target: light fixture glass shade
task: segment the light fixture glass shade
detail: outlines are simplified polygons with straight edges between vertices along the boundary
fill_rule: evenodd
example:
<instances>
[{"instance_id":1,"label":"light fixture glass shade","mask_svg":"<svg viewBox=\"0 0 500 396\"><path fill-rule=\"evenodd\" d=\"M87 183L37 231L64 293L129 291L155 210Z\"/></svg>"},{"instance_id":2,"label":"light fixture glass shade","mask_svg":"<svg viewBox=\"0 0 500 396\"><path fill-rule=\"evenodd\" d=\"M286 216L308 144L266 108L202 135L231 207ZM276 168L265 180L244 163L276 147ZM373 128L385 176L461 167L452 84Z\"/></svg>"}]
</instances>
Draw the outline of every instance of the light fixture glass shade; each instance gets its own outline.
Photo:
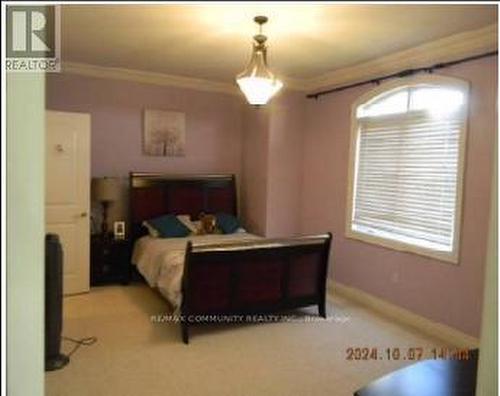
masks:
<instances>
[{"instance_id":1,"label":"light fixture glass shade","mask_svg":"<svg viewBox=\"0 0 500 396\"><path fill-rule=\"evenodd\" d=\"M267 78L251 77L244 77L237 80L239 86L242 91L250 104L255 105L264 105L282 88L283 84L278 80L272 80Z\"/></svg>"},{"instance_id":2,"label":"light fixture glass shade","mask_svg":"<svg viewBox=\"0 0 500 396\"><path fill-rule=\"evenodd\" d=\"M283 87L283 83L275 77L267 67L266 56L266 47L262 44L254 44L253 49L252 57L247 67L241 74L237 76L236 80L240 88L244 94L248 102L253 105L264 105Z\"/></svg>"}]
</instances>

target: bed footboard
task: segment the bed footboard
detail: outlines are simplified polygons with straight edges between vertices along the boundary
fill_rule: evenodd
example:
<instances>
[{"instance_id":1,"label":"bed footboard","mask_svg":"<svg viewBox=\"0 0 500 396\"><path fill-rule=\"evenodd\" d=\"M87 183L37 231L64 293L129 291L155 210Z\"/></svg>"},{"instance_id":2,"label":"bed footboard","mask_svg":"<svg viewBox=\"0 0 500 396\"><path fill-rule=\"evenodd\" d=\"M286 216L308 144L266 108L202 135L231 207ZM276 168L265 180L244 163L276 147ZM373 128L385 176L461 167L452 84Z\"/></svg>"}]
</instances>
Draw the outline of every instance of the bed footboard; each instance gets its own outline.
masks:
<instances>
[{"instance_id":1,"label":"bed footboard","mask_svg":"<svg viewBox=\"0 0 500 396\"><path fill-rule=\"evenodd\" d=\"M318 305L319 315L326 317L325 301L328 260L332 235L328 234L281 239L266 239L249 242L237 242L200 246L188 243L182 285L181 325L183 342L189 343L189 325L201 322L195 318L206 316L239 315L276 313L283 310L313 305Z\"/></svg>"}]
</instances>

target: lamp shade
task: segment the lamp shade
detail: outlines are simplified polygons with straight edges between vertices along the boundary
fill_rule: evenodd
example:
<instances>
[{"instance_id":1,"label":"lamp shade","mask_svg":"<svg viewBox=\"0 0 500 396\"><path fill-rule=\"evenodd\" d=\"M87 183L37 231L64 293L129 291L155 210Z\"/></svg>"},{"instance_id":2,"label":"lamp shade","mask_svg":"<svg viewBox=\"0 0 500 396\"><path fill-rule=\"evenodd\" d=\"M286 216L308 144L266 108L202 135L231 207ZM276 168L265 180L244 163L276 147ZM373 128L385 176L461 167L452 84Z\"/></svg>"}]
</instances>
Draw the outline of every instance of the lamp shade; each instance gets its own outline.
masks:
<instances>
[{"instance_id":1,"label":"lamp shade","mask_svg":"<svg viewBox=\"0 0 500 396\"><path fill-rule=\"evenodd\" d=\"M253 49L250 61L244 71L236 77L236 81L249 103L253 105L264 105L283 87L283 83L275 77L268 67L267 62L267 49L266 45L267 37L262 34L262 25L268 22L268 17L262 15L254 17L254 21L259 25L259 34L254 36Z\"/></svg>"},{"instance_id":2,"label":"lamp shade","mask_svg":"<svg viewBox=\"0 0 500 396\"><path fill-rule=\"evenodd\" d=\"M244 94L248 102L253 105L264 105L279 91L283 84L278 80L272 80L264 78L254 77L245 77L237 80L238 84L240 88Z\"/></svg>"},{"instance_id":3,"label":"lamp shade","mask_svg":"<svg viewBox=\"0 0 500 396\"><path fill-rule=\"evenodd\" d=\"M94 178L92 181L92 194L94 199L98 201L105 202L110 202L118 200L120 197L120 182L118 178L110 177L102 177L100 178Z\"/></svg>"},{"instance_id":4,"label":"lamp shade","mask_svg":"<svg viewBox=\"0 0 500 396\"><path fill-rule=\"evenodd\" d=\"M281 89L283 85L281 81L276 78L267 66L266 57L266 49L264 43L260 43L254 44L251 60L246 68L241 74L237 76L236 81L250 104L255 105L264 105Z\"/></svg>"}]
</instances>

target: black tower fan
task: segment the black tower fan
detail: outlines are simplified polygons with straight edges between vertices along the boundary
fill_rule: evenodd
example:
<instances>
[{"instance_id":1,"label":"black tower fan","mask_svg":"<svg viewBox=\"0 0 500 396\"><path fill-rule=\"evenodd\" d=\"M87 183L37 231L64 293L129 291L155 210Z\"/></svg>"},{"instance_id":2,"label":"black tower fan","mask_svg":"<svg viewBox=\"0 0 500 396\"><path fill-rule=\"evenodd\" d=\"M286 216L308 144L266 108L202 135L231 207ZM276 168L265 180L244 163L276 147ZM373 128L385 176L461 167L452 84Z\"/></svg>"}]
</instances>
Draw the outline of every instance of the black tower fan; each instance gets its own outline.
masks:
<instances>
[{"instance_id":1,"label":"black tower fan","mask_svg":"<svg viewBox=\"0 0 500 396\"><path fill-rule=\"evenodd\" d=\"M45 240L45 371L51 371L56 370L65 366L69 361L69 357L60 353L62 325L62 289L63 253L61 244L58 235L54 234L47 234Z\"/></svg>"}]
</instances>

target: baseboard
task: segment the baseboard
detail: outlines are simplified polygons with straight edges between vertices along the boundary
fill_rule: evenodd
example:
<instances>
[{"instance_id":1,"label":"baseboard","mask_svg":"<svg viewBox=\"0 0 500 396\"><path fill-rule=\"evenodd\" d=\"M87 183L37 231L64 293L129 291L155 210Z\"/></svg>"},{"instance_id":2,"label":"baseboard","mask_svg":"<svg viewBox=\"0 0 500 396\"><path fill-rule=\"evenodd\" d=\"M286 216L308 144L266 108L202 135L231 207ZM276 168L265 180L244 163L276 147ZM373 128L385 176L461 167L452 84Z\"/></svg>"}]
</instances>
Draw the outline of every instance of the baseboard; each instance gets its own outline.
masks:
<instances>
[{"instance_id":1,"label":"baseboard","mask_svg":"<svg viewBox=\"0 0 500 396\"><path fill-rule=\"evenodd\" d=\"M447 345L451 345L462 348L477 348L479 344L478 339L441 323L435 322L416 314L408 310L381 299L361 290L343 285L337 282L328 284L328 292L331 294L336 294L364 305L396 321L414 328L428 335L444 341Z\"/></svg>"}]
</instances>

